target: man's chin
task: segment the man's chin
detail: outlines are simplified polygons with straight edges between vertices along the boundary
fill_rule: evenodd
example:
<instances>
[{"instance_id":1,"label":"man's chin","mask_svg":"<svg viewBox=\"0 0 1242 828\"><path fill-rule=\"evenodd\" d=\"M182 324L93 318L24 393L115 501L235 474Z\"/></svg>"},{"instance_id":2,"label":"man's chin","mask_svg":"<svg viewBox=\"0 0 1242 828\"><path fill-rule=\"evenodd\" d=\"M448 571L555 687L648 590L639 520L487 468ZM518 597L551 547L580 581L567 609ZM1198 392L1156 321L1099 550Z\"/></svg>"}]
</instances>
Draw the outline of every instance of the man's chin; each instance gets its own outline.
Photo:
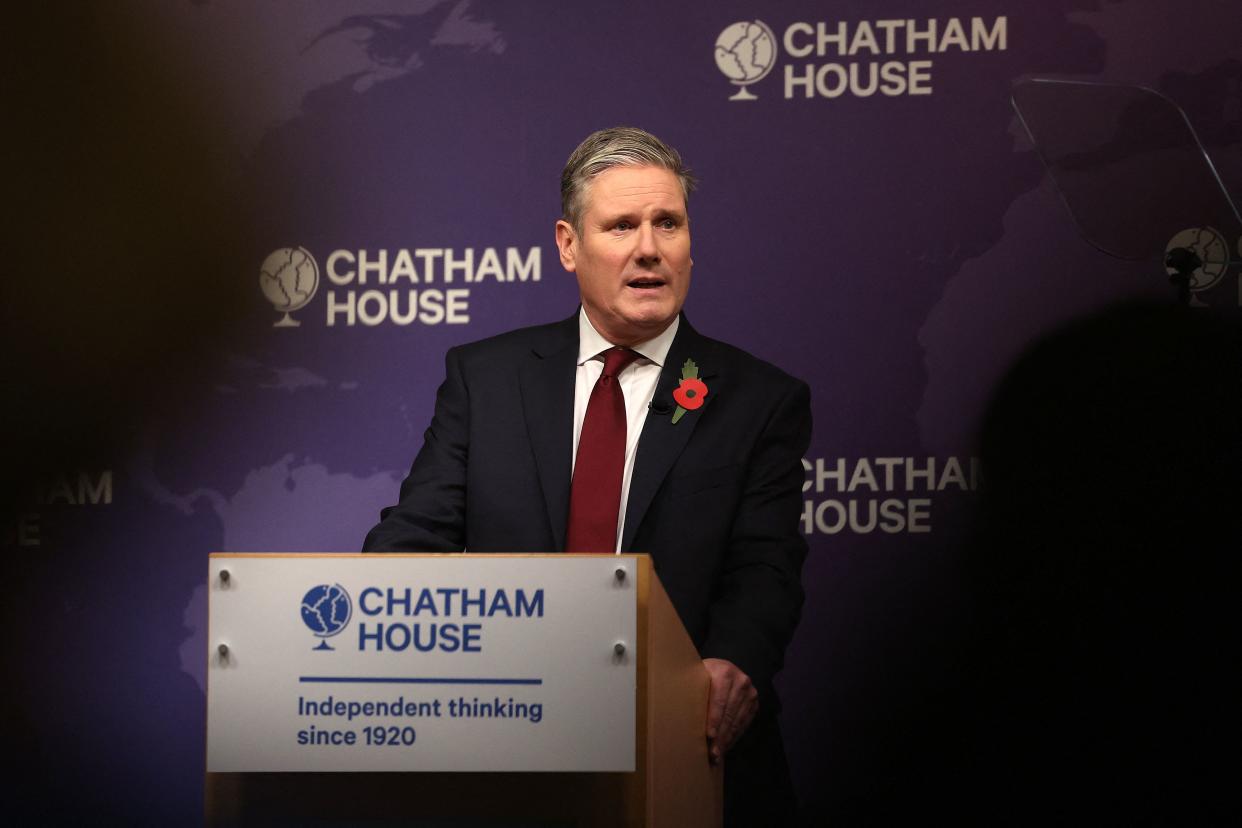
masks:
<instances>
[{"instance_id":1,"label":"man's chin","mask_svg":"<svg viewBox=\"0 0 1242 828\"><path fill-rule=\"evenodd\" d=\"M654 338L664 332L676 317L676 312L675 314L639 319L632 322L629 329L637 342Z\"/></svg>"},{"instance_id":2,"label":"man's chin","mask_svg":"<svg viewBox=\"0 0 1242 828\"><path fill-rule=\"evenodd\" d=\"M680 307L668 302L641 302L624 306L614 306L601 314L586 306L587 315L598 332L614 344L628 346L654 338L666 330L678 315Z\"/></svg>"}]
</instances>

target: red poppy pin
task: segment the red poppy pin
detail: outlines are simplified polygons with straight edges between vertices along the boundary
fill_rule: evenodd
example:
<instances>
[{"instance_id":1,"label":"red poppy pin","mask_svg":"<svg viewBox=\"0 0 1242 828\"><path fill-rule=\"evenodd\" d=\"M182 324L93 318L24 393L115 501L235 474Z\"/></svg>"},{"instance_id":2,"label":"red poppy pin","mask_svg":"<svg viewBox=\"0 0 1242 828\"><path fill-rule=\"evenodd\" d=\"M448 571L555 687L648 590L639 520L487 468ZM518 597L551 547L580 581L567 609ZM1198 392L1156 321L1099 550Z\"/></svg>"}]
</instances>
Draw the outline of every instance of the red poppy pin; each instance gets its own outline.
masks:
<instances>
[{"instance_id":1,"label":"red poppy pin","mask_svg":"<svg viewBox=\"0 0 1242 828\"><path fill-rule=\"evenodd\" d=\"M706 384L699 378L698 366L690 359L686 359L682 369L682 377L679 387L673 390L673 396L678 406L671 420L671 424L676 424L687 411L696 410L702 406L708 391Z\"/></svg>"}]
</instances>

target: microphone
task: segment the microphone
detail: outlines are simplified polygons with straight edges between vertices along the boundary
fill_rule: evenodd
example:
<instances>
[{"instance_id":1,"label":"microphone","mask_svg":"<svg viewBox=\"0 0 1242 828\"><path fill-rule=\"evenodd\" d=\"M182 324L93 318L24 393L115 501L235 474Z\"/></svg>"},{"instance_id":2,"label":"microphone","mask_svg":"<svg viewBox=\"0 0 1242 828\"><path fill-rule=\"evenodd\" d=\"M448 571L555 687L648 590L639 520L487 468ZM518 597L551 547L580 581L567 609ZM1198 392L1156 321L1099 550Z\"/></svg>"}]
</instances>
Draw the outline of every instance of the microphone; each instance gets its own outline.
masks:
<instances>
[{"instance_id":1,"label":"microphone","mask_svg":"<svg viewBox=\"0 0 1242 828\"><path fill-rule=\"evenodd\" d=\"M672 409L672 405L667 400L653 400L649 405L649 410L654 414L663 416L671 413Z\"/></svg>"},{"instance_id":2,"label":"microphone","mask_svg":"<svg viewBox=\"0 0 1242 828\"><path fill-rule=\"evenodd\" d=\"M1165 265L1170 281L1177 289L1179 304L1190 305L1191 286L1194 279L1195 272L1204 266L1204 261L1192 247L1173 246L1179 237L1175 237L1171 242L1166 254Z\"/></svg>"}]
</instances>

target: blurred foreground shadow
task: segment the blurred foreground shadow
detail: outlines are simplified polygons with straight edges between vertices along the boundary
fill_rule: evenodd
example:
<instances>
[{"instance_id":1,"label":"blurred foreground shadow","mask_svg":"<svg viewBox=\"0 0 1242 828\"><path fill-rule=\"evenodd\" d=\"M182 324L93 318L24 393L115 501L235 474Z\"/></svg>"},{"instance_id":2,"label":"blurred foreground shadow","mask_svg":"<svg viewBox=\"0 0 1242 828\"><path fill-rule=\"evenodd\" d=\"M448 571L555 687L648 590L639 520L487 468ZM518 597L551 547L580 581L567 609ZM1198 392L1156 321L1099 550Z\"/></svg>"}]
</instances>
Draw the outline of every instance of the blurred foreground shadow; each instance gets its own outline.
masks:
<instances>
[{"instance_id":1,"label":"blurred foreground shadow","mask_svg":"<svg viewBox=\"0 0 1242 828\"><path fill-rule=\"evenodd\" d=\"M909 698L909 711L893 710L904 732L871 771L877 790L841 815L843 824L901 824L933 817L968 825L1221 824L1237 814L1239 712L1238 557L1242 547L1242 334L1238 319L1178 307L1131 304L1110 309L1055 330L1021 357L998 386L981 431L981 508L962 565L971 622L952 663L941 664L946 691Z\"/></svg>"},{"instance_id":2,"label":"blurred foreground shadow","mask_svg":"<svg viewBox=\"0 0 1242 828\"><path fill-rule=\"evenodd\" d=\"M1242 333L1238 319L1168 305L1123 305L1070 325L1042 340L1016 364L998 388L982 429L981 455L986 483L978 536L967 563L977 604L974 693L968 712L968 755L979 786L981 813L1014 822L1202 823L1237 812L1231 793L1238 777L1238 555L1242 548Z\"/></svg>"},{"instance_id":3,"label":"blurred foreground shadow","mask_svg":"<svg viewBox=\"0 0 1242 828\"><path fill-rule=\"evenodd\" d=\"M255 287L247 265L251 219L237 178L240 166L212 129L221 113L205 109L182 57L161 52L162 41L141 9L101 4L27 4L7 13L0 37L0 79L5 105L4 168L7 178L0 308L0 374L5 404L0 410L0 517L3 521L9 580L0 620L11 639L3 692L5 757L2 770L15 795L8 808L33 824L109 823L114 815L128 824L160 824L141 804L158 798L144 779L123 790L80 771L82 767L106 768L112 758L94 753L88 737L73 745L77 753L59 755L51 745L82 711L61 709L64 687L107 687L110 676L89 675L73 656L96 630L101 640L113 619L82 613L82 641L50 640L42 620L69 615L59 584L101 567L91 538L73 547L6 549L18 537L17 520L51 478L77 470L120 466L150 419L193 405L206 387L226 336L234 348L231 327ZM95 713L106 721L113 713L102 704ZM136 524L125 531L138 538L145 527ZM162 710L153 688L150 708Z\"/></svg>"},{"instance_id":4,"label":"blurred foreground shadow","mask_svg":"<svg viewBox=\"0 0 1242 828\"><path fill-rule=\"evenodd\" d=\"M162 410L186 404L217 354L220 340L254 285L243 277L250 221L237 179L238 166L211 129L221 113L207 110L186 78L194 75L176 56L159 51L161 42L136 10L87 8L72 4L27 4L6 19L2 51L5 112L4 165L8 179L0 325L0 369L6 402L0 417L5 462L0 481L5 517L48 477L73 469L116 462L146 419Z\"/></svg>"}]
</instances>

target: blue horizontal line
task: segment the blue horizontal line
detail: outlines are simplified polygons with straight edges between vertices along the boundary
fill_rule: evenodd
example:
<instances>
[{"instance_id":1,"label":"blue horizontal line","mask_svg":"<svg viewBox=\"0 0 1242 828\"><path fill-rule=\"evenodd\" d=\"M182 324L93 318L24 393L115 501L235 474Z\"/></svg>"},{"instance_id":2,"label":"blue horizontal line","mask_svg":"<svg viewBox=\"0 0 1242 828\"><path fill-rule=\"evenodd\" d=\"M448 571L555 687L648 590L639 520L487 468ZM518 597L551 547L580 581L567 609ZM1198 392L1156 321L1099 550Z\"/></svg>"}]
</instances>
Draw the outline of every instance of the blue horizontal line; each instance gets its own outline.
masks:
<instances>
[{"instance_id":1,"label":"blue horizontal line","mask_svg":"<svg viewBox=\"0 0 1242 828\"><path fill-rule=\"evenodd\" d=\"M332 676L302 676L298 680L303 683L376 683L399 684L453 684L476 685L542 685L542 679L512 678L435 678L413 677L354 677Z\"/></svg>"}]
</instances>

